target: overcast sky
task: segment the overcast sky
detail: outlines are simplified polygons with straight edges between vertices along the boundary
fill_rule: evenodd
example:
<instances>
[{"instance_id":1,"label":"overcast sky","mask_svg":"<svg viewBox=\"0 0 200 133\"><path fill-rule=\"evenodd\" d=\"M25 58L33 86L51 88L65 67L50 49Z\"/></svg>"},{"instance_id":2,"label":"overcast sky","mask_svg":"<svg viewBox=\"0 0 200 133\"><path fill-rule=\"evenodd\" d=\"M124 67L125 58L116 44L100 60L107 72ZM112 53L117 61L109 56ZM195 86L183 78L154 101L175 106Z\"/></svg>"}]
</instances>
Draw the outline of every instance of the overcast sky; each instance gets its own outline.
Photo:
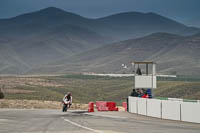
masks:
<instances>
[{"instance_id":1,"label":"overcast sky","mask_svg":"<svg viewBox=\"0 0 200 133\"><path fill-rule=\"evenodd\" d=\"M131 11L148 12L154 12L162 15L168 17L175 19L179 21L184 21L194 17L200 16L200 0L0 0L0 18L7 18L19 15L25 13L34 11L51 6L60 8L65 10L68 11L76 13L85 17L95 18L105 16L116 13L123 12Z\"/></svg>"}]
</instances>

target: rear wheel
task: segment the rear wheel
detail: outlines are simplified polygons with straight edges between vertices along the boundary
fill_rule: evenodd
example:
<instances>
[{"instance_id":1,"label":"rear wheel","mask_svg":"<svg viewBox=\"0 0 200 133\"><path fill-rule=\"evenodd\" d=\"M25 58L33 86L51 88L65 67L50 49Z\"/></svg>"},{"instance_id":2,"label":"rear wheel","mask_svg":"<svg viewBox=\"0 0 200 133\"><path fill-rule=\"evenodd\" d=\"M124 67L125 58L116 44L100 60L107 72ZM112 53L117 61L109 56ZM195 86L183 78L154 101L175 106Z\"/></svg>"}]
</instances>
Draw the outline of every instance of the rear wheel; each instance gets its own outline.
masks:
<instances>
[{"instance_id":1,"label":"rear wheel","mask_svg":"<svg viewBox=\"0 0 200 133\"><path fill-rule=\"evenodd\" d=\"M63 104L63 110L61 111L66 112L68 107L67 104Z\"/></svg>"}]
</instances>

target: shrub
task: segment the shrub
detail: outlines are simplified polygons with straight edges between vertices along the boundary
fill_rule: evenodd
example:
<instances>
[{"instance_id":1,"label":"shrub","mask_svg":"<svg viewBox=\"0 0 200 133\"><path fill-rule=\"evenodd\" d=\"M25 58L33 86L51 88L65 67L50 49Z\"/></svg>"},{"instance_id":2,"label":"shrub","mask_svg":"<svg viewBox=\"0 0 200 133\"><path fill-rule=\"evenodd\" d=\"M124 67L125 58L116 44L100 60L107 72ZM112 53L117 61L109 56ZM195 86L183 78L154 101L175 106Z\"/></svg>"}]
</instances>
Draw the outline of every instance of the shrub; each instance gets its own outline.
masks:
<instances>
[{"instance_id":1,"label":"shrub","mask_svg":"<svg viewBox=\"0 0 200 133\"><path fill-rule=\"evenodd\" d=\"M3 92L2 91L0 87L0 99L3 99L5 97Z\"/></svg>"}]
</instances>

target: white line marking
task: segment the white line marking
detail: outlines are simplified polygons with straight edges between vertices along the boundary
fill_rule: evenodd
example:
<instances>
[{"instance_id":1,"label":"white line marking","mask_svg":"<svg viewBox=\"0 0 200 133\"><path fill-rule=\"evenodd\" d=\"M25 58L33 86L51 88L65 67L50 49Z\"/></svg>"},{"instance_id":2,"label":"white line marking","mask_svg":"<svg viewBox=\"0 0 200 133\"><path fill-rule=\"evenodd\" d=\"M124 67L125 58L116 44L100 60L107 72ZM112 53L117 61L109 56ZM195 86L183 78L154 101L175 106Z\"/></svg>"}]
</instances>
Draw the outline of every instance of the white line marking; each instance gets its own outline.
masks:
<instances>
[{"instance_id":1,"label":"white line marking","mask_svg":"<svg viewBox=\"0 0 200 133\"><path fill-rule=\"evenodd\" d=\"M0 119L0 123L3 122L7 121L7 119Z\"/></svg>"},{"instance_id":2,"label":"white line marking","mask_svg":"<svg viewBox=\"0 0 200 133\"><path fill-rule=\"evenodd\" d=\"M126 119L127 117L114 116L108 115L102 115L89 113L85 113L85 114L90 115L103 117L114 118Z\"/></svg>"},{"instance_id":3,"label":"white line marking","mask_svg":"<svg viewBox=\"0 0 200 133\"><path fill-rule=\"evenodd\" d=\"M14 122L14 120L4 119L0 119L0 124L7 122Z\"/></svg>"},{"instance_id":4,"label":"white line marking","mask_svg":"<svg viewBox=\"0 0 200 133\"><path fill-rule=\"evenodd\" d=\"M97 130L86 127L78 124L67 119L64 119L64 121L68 122L74 125L82 128L93 132L100 133L104 133L104 132Z\"/></svg>"},{"instance_id":5,"label":"white line marking","mask_svg":"<svg viewBox=\"0 0 200 133\"><path fill-rule=\"evenodd\" d=\"M2 120L3 122L6 121L12 121L14 120L4 119L0 119L0 123Z\"/></svg>"}]
</instances>

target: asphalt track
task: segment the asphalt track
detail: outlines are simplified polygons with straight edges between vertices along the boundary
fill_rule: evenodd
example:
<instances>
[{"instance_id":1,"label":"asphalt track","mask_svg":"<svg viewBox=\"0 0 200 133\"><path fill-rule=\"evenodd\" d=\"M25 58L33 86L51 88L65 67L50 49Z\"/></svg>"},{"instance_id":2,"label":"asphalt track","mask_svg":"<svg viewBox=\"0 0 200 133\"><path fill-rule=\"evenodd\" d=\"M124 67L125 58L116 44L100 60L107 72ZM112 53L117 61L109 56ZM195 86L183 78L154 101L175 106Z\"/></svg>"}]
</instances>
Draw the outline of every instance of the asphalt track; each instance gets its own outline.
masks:
<instances>
[{"instance_id":1,"label":"asphalt track","mask_svg":"<svg viewBox=\"0 0 200 133\"><path fill-rule=\"evenodd\" d=\"M188 123L184 122L164 120L153 118L141 116L124 112L103 112L87 113L83 111L71 111L63 113L59 110L29 110L7 109L0 109L0 133L200 133L200 124Z\"/></svg>"}]
</instances>

